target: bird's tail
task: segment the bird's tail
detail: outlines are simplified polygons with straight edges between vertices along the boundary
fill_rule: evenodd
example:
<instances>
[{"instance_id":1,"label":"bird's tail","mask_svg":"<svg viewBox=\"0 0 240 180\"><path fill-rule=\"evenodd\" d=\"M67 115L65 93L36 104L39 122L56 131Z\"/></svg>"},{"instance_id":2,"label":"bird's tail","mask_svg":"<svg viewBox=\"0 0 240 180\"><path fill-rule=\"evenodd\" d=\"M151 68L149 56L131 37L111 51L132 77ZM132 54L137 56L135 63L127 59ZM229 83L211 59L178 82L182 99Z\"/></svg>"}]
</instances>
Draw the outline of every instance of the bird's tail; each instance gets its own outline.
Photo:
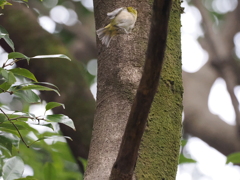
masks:
<instances>
[{"instance_id":1,"label":"bird's tail","mask_svg":"<svg viewBox=\"0 0 240 180\"><path fill-rule=\"evenodd\" d=\"M102 44L104 44L108 47L112 38L117 34L117 30L116 27L115 27L110 24L109 24L103 28L98 29L96 32L99 38L102 42Z\"/></svg>"}]
</instances>

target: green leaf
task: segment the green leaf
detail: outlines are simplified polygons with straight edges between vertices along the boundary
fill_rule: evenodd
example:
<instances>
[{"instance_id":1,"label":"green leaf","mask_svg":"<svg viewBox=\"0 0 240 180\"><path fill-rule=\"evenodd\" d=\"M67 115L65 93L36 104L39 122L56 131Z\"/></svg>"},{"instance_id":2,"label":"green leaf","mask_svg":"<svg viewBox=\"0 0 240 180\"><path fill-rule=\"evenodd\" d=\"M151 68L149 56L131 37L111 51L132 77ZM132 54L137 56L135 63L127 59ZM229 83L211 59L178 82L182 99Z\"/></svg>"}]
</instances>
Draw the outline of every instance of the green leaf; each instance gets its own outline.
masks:
<instances>
[{"instance_id":1,"label":"green leaf","mask_svg":"<svg viewBox=\"0 0 240 180\"><path fill-rule=\"evenodd\" d=\"M0 72L1 74L6 81L8 78L8 71L2 68L1 67Z\"/></svg>"},{"instance_id":2,"label":"green leaf","mask_svg":"<svg viewBox=\"0 0 240 180\"><path fill-rule=\"evenodd\" d=\"M22 136L23 134L21 133L25 133L31 131L36 131L35 129L30 126L29 125L27 122L21 121L15 121L13 126L13 124L9 122L5 122L1 124L0 125L0 131L7 132L5 133L10 133L17 136L18 137L20 137L19 132L20 132Z\"/></svg>"},{"instance_id":3,"label":"green leaf","mask_svg":"<svg viewBox=\"0 0 240 180\"><path fill-rule=\"evenodd\" d=\"M8 150L10 153L11 155L12 151L12 141L8 138L4 136L0 135L0 139L1 137L0 141L0 145L5 147L7 150L8 148Z\"/></svg>"},{"instance_id":4,"label":"green leaf","mask_svg":"<svg viewBox=\"0 0 240 180\"><path fill-rule=\"evenodd\" d=\"M4 114L0 114L0 123L2 123L8 120L6 116Z\"/></svg>"},{"instance_id":5,"label":"green leaf","mask_svg":"<svg viewBox=\"0 0 240 180\"><path fill-rule=\"evenodd\" d=\"M71 120L68 116L60 114L56 114L54 115L48 115L46 118L47 121L51 122L55 122L64 124L70 127L75 130L75 127L73 122L72 119Z\"/></svg>"},{"instance_id":6,"label":"green leaf","mask_svg":"<svg viewBox=\"0 0 240 180\"><path fill-rule=\"evenodd\" d=\"M1 92L7 91L11 86L13 84L7 83L9 82L5 82L0 85Z\"/></svg>"},{"instance_id":7,"label":"green leaf","mask_svg":"<svg viewBox=\"0 0 240 180\"><path fill-rule=\"evenodd\" d=\"M14 129L4 128L6 127L0 127L0 131L7 132L5 133L10 133L18 137L19 137L19 135L17 131L15 130L17 129L12 130Z\"/></svg>"},{"instance_id":8,"label":"green leaf","mask_svg":"<svg viewBox=\"0 0 240 180\"><path fill-rule=\"evenodd\" d=\"M22 76L30 79L36 82L38 82L35 76L34 77L34 73L33 75L29 70L21 68L16 68L9 70L10 71L16 75Z\"/></svg>"},{"instance_id":9,"label":"green leaf","mask_svg":"<svg viewBox=\"0 0 240 180\"><path fill-rule=\"evenodd\" d=\"M10 88L12 84L14 84L16 81L16 79L13 73L5 70L6 69L1 69L0 72L5 80L5 82L0 85L0 89L6 91Z\"/></svg>"},{"instance_id":10,"label":"green leaf","mask_svg":"<svg viewBox=\"0 0 240 180\"><path fill-rule=\"evenodd\" d=\"M3 176L4 180L13 180L17 178L20 178L22 176L24 169L24 164L21 158L17 156L15 156L7 160L5 164L3 166Z\"/></svg>"},{"instance_id":11,"label":"green leaf","mask_svg":"<svg viewBox=\"0 0 240 180\"><path fill-rule=\"evenodd\" d=\"M86 159L82 158L79 156L78 159L83 165L84 166L84 170L86 170L87 164L88 161Z\"/></svg>"},{"instance_id":12,"label":"green leaf","mask_svg":"<svg viewBox=\"0 0 240 180\"><path fill-rule=\"evenodd\" d=\"M239 164L240 162L240 152L235 152L237 153L233 153L227 156L226 164L230 163L230 162L234 164Z\"/></svg>"},{"instance_id":13,"label":"green leaf","mask_svg":"<svg viewBox=\"0 0 240 180\"><path fill-rule=\"evenodd\" d=\"M35 89L33 90L47 91L52 91L56 92L60 97L60 93L55 89L39 85L27 85L29 86L25 86L19 87L21 88L16 91L23 90L32 90Z\"/></svg>"},{"instance_id":14,"label":"green leaf","mask_svg":"<svg viewBox=\"0 0 240 180\"><path fill-rule=\"evenodd\" d=\"M7 82L11 84L14 84L16 81L16 79L13 73L12 72L8 72L8 77Z\"/></svg>"},{"instance_id":15,"label":"green leaf","mask_svg":"<svg viewBox=\"0 0 240 180\"><path fill-rule=\"evenodd\" d=\"M47 139L55 138L53 139L56 140L59 138L65 138L70 140L73 141L71 137L67 136L57 135L51 135L47 136L43 136L38 139L30 144L29 146L30 146L35 143L42 140Z\"/></svg>"},{"instance_id":16,"label":"green leaf","mask_svg":"<svg viewBox=\"0 0 240 180\"><path fill-rule=\"evenodd\" d=\"M23 118L23 116L27 116L27 114L22 116L18 114L5 114L7 115L1 114L1 111L0 113L0 124L7 121L8 123L8 120L6 116L6 115L10 118L8 119L17 118L20 120L20 119L23 120L23 119L27 120L27 118Z\"/></svg>"},{"instance_id":17,"label":"green leaf","mask_svg":"<svg viewBox=\"0 0 240 180\"><path fill-rule=\"evenodd\" d=\"M59 88L55 85L51 83L47 82L32 82L35 84L45 85L52 86L58 90L59 92Z\"/></svg>"},{"instance_id":18,"label":"green leaf","mask_svg":"<svg viewBox=\"0 0 240 180\"><path fill-rule=\"evenodd\" d=\"M187 158L182 154L180 154L179 159L179 164L186 163L196 163L196 161L192 159L188 158Z\"/></svg>"},{"instance_id":19,"label":"green leaf","mask_svg":"<svg viewBox=\"0 0 240 180\"><path fill-rule=\"evenodd\" d=\"M7 5L13 5L5 0L0 0L0 6L3 10L4 8L4 6Z\"/></svg>"},{"instance_id":20,"label":"green leaf","mask_svg":"<svg viewBox=\"0 0 240 180\"><path fill-rule=\"evenodd\" d=\"M45 124L39 124L40 126L44 126L52 129L53 130L54 130L53 125L51 123L47 123Z\"/></svg>"},{"instance_id":21,"label":"green leaf","mask_svg":"<svg viewBox=\"0 0 240 180\"><path fill-rule=\"evenodd\" d=\"M0 129L5 128L11 130L16 130L16 128L12 125L13 124L9 122L5 122L0 124ZM25 129L25 126L18 124L14 123L15 125L18 129L18 130L22 130Z\"/></svg>"},{"instance_id":22,"label":"green leaf","mask_svg":"<svg viewBox=\"0 0 240 180\"><path fill-rule=\"evenodd\" d=\"M17 136L13 136L11 133L11 135L7 133L3 132L2 131L2 135L0 135L0 145L1 145L8 149L9 152L12 153L12 146L14 145L16 147L20 146L19 145L20 140Z\"/></svg>"},{"instance_id":23,"label":"green leaf","mask_svg":"<svg viewBox=\"0 0 240 180\"><path fill-rule=\"evenodd\" d=\"M12 92L13 90L14 94L15 95L26 101L28 103L35 103L40 102L40 99L38 95L36 94L31 90L27 90L15 91L13 88Z\"/></svg>"},{"instance_id":24,"label":"green leaf","mask_svg":"<svg viewBox=\"0 0 240 180\"><path fill-rule=\"evenodd\" d=\"M183 147L187 144L187 140L183 139L181 141L181 146Z\"/></svg>"},{"instance_id":25,"label":"green leaf","mask_svg":"<svg viewBox=\"0 0 240 180\"><path fill-rule=\"evenodd\" d=\"M26 59L28 64L29 64L30 58L21 53L17 52L11 52L13 53L9 53L8 58L9 59Z\"/></svg>"},{"instance_id":26,"label":"green leaf","mask_svg":"<svg viewBox=\"0 0 240 180\"><path fill-rule=\"evenodd\" d=\"M1 26L0 27L0 40L2 37L9 46L10 46L13 51L15 50L14 47L14 43L13 42L9 37L9 35L6 29ZM2 0L4 1L6 0ZM2 7L3 9L3 6Z\"/></svg>"},{"instance_id":27,"label":"green leaf","mask_svg":"<svg viewBox=\"0 0 240 180\"><path fill-rule=\"evenodd\" d=\"M45 106L45 111L47 111L56 107L62 106L65 110L65 108L64 104L56 102L50 102L46 104L48 105Z\"/></svg>"},{"instance_id":28,"label":"green leaf","mask_svg":"<svg viewBox=\"0 0 240 180\"><path fill-rule=\"evenodd\" d=\"M30 58L21 53L17 52L12 52L8 54L8 59L18 59L16 58L23 59L30 59Z\"/></svg>"},{"instance_id":29,"label":"green leaf","mask_svg":"<svg viewBox=\"0 0 240 180\"><path fill-rule=\"evenodd\" d=\"M61 58L66 59L70 61L72 60L67 56L62 54L55 54L53 55L40 55L32 57L30 58L33 59L45 59L48 58L46 59L51 58Z\"/></svg>"},{"instance_id":30,"label":"green leaf","mask_svg":"<svg viewBox=\"0 0 240 180\"><path fill-rule=\"evenodd\" d=\"M11 157L11 153L8 148L0 144L0 150L2 155L0 156L4 155L6 157Z\"/></svg>"},{"instance_id":31,"label":"green leaf","mask_svg":"<svg viewBox=\"0 0 240 180\"><path fill-rule=\"evenodd\" d=\"M55 168L53 163L51 163L47 162L44 166L44 167L43 171L44 175L45 178L43 178L47 180L48 178L50 180L51 179L52 180L57 179L56 169Z\"/></svg>"}]
</instances>

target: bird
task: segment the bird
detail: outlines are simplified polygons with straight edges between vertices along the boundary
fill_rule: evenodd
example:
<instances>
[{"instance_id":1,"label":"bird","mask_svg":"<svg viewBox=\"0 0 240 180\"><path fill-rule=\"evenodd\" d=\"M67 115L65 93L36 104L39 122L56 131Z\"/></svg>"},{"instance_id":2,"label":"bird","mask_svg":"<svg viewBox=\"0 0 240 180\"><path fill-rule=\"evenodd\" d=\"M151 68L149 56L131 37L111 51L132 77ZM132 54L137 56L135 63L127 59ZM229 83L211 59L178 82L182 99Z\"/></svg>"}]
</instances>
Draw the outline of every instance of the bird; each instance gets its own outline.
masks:
<instances>
[{"instance_id":1,"label":"bird","mask_svg":"<svg viewBox=\"0 0 240 180\"><path fill-rule=\"evenodd\" d=\"M120 7L122 8L118 8L111 12L107 13L108 18L111 20L109 24L106 26L97 30L96 32L99 38L102 42L102 44L107 45L105 46L109 47L110 42L114 36L118 35L119 34L126 34L130 33L133 28L134 28L136 20L137 20L137 10L132 7Z\"/></svg>"}]
</instances>

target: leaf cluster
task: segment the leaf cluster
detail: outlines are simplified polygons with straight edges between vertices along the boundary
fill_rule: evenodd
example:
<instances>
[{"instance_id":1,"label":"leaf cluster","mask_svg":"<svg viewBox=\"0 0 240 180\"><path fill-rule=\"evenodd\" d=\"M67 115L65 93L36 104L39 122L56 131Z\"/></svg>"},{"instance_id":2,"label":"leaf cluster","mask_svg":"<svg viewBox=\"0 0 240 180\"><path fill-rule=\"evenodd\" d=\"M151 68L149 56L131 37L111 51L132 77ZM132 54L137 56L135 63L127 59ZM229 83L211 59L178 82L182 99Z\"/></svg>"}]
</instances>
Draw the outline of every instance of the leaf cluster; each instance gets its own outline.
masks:
<instances>
[{"instance_id":1,"label":"leaf cluster","mask_svg":"<svg viewBox=\"0 0 240 180\"><path fill-rule=\"evenodd\" d=\"M56 124L61 123L66 125L75 130L73 122L68 116L61 114L46 115L46 112L60 106L65 108L63 104L56 102L50 102L45 105L45 113L41 116L37 116L27 110L25 111L12 111L8 105L0 104L0 175L6 180L20 179L33 180L37 178L30 176L23 178L22 179L25 163L36 163L30 167L34 168L34 173L43 179L55 179L66 176L64 179L77 179L80 177L75 163L73 161L72 157L67 155L69 150L63 137L56 129ZM0 26L0 39L3 39L11 48L13 52L9 53L7 58L0 69L0 95L6 93L22 101L28 107L32 104L37 104L41 103L38 91L51 91L57 93L60 97L59 89L53 84L46 82L39 82L33 73L26 69L22 68L12 68L16 62L26 60L28 64L31 60L40 59L63 58L69 60L71 59L63 54L47 55L40 55L32 57L29 57L19 52L15 52L13 41L10 38L7 30ZM7 0L0 0L0 7L4 8L5 5L11 5ZM38 127L46 127L50 130L43 133L38 132ZM63 173L67 169L72 173ZM27 0L23 0L22 2L27 2ZM41 164L45 164L43 168ZM17 2L20 0L13 0ZM47 143L50 142L51 146ZM59 156L61 153L61 159ZM69 137L64 137L70 139Z\"/></svg>"}]
</instances>

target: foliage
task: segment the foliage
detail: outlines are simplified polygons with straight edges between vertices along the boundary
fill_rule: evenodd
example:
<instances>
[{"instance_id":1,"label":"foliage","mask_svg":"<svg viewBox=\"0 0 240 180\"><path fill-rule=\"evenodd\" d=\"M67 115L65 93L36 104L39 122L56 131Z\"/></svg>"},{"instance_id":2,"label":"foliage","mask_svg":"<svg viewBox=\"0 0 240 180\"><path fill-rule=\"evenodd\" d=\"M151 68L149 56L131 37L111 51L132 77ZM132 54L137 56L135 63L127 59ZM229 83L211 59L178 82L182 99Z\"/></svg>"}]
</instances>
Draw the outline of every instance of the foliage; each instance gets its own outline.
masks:
<instances>
[{"instance_id":1,"label":"foliage","mask_svg":"<svg viewBox=\"0 0 240 180\"><path fill-rule=\"evenodd\" d=\"M73 129L75 129L73 122L70 118L62 114L46 115L46 112L54 108L61 106L65 108L63 104L55 102L50 102L45 105L45 113L41 116L37 116L29 111L30 104L40 104L40 98L37 91L51 91L60 95L57 87L51 83L43 82L39 82L34 75L27 69L20 68L8 69L13 67L17 61L26 60L29 64L30 60L39 59L62 58L70 60L67 56L61 54L51 55L41 55L30 57L18 52L14 52L14 44L10 38L7 30L0 26L0 39L4 39L7 44L12 48L13 52L8 54L8 58L5 61L0 69L0 94L8 94L15 99L21 100L25 108L20 111L12 110L8 104L1 103L0 108L0 173L5 180L22 179L30 180L43 179L64 179L75 180L80 178L81 176L78 172L78 168L71 155L65 141L58 131L57 123L61 123L66 125ZM25 164L33 168L34 173L34 177L30 176L22 178ZM0 0L0 5L2 8L6 5L11 5L5 0ZM48 130L42 133L38 131L38 127L42 126L48 128Z\"/></svg>"},{"instance_id":2,"label":"foliage","mask_svg":"<svg viewBox=\"0 0 240 180\"><path fill-rule=\"evenodd\" d=\"M181 144L182 150L179 157L179 164L188 163L195 163L197 162L193 159L185 157L183 153L183 149L187 143L187 140L183 140L185 139L181 140Z\"/></svg>"},{"instance_id":3,"label":"foliage","mask_svg":"<svg viewBox=\"0 0 240 180\"><path fill-rule=\"evenodd\" d=\"M235 152L237 153L233 153L227 156L226 164L230 163L230 162L234 164L240 164L240 152Z\"/></svg>"}]
</instances>

